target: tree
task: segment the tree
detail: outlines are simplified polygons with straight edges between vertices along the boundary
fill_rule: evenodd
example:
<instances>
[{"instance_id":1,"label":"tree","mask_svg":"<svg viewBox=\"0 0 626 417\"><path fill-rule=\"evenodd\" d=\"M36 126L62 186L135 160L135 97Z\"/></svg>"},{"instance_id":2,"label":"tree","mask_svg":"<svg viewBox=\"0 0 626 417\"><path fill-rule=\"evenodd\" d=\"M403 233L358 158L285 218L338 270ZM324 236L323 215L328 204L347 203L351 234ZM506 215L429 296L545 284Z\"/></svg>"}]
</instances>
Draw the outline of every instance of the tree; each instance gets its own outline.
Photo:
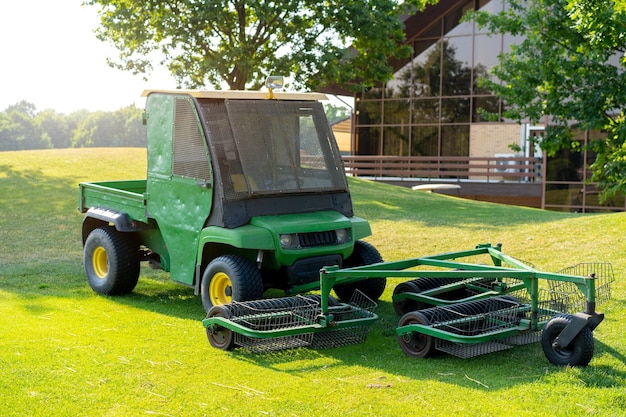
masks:
<instances>
[{"instance_id":1,"label":"tree","mask_svg":"<svg viewBox=\"0 0 626 417\"><path fill-rule=\"evenodd\" d=\"M626 193L626 129L624 107L626 100L626 73L624 65L626 14L626 0L507 0L507 10L498 14L476 13L473 17L481 27L486 27L493 33L506 33L520 37L520 42L512 46L510 52L502 55L493 72L497 79L485 80L484 85L504 99L507 106L505 116L520 121L549 122L545 135L539 145L551 156L561 149L581 150L580 143L572 139L575 130L601 130L606 132L606 139L592 141L587 147L598 154L591 168L593 181L597 181L602 190L602 199L607 200L619 192Z\"/></svg>"},{"instance_id":2,"label":"tree","mask_svg":"<svg viewBox=\"0 0 626 417\"><path fill-rule=\"evenodd\" d=\"M331 104L324 103L324 108L329 124L333 125L332 124L350 117L351 111L348 107L335 105Z\"/></svg>"},{"instance_id":3,"label":"tree","mask_svg":"<svg viewBox=\"0 0 626 417\"><path fill-rule=\"evenodd\" d=\"M131 105L113 112L108 112L100 111L89 113L81 120L74 132L72 140L72 147L111 147L146 146L145 133L145 128L142 122L142 110L133 105Z\"/></svg>"},{"instance_id":4,"label":"tree","mask_svg":"<svg viewBox=\"0 0 626 417\"><path fill-rule=\"evenodd\" d=\"M41 130L44 138L51 143L52 147L57 148L66 148L70 146L71 142L71 133L68 125L66 116L58 113L51 109L47 109L37 114L34 119L35 123Z\"/></svg>"},{"instance_id":5,"label":"tree","mask_svg":"<svg viewBox=\"0 0 626 417\"><path fill-rule=\"evenodd\" d=\"M110 42L119 50L119 59L109 61L109 65L138 74L146 74L153 68L154 56L161 56L160 65L166 65L181 86L196 88L211 85L217 89L225 83L230 89L259 88L268 74L293 74L295 87L314 89L324 84L351 85L354 90L389 80L394 72L387 59L410 56L410 46L400 44L404 39L403 26L399 17L403 13L414 11L438 0L409 0L402 2L391 0L284 0L280 1L254 0L154 0L143 2L130 2L126 0L85 0L86 5L99 7L100 26L96 33L99 39Z\"/></svg>"},{"instance_id":6,"label":"tree","mask_svg":"<svg viewBox=\"0 0 626 417\"><path fill-rule=\"evenodd\" d=\"M50 148L51 144L48 138L43 136L41 128L35 122L36 109L34 104L26 101L22 101L14 105L9 106L3 113L0 113L0 151L7 150L16 150L35 149Z\"/></svg>"}]
</instances>

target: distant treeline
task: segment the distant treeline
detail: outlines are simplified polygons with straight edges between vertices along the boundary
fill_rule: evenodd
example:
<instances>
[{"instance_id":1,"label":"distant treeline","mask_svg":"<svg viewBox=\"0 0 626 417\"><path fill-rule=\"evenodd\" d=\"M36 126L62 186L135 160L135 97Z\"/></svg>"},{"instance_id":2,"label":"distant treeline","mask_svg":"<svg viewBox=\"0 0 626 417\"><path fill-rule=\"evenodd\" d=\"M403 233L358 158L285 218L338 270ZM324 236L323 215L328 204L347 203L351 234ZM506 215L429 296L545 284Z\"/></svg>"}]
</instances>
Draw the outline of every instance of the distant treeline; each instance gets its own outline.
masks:
<instances>
[{"instance_id":1,"label":"distant treeline","mask_svg":"<svg viewBox=\"0 0 626 417\"><path fill-rule=\"evenodd\" d=\"M68 114L57 113L53 110L45 110L38 112L34 104L26 101L22 101L9 107L0 113L0 151L56 148L105 147L146 147L145 128L142 122L142 110L133 105L109 112L103 111L90 112L86 110L81 110Z\"/></svg>"},{"instance_id":2,"label":"distant treeline","mask_svg":"<svg viewBox=\"0 0 626 417\"><path fill-rule=\"evenodd\" d=\"M106 147L146 147L145 127L142 122L142 114L143 110L133 105L109 112L103 111L90 112L86 110L81 110L68 114L63 114L49 109L38 112L34 104L26 101L21 101L0 113L0 151L59 148ZM326 104L325 109L329 120L331 124L349 116L349 112L346 108Z\"/></svg>"}]
</instances>

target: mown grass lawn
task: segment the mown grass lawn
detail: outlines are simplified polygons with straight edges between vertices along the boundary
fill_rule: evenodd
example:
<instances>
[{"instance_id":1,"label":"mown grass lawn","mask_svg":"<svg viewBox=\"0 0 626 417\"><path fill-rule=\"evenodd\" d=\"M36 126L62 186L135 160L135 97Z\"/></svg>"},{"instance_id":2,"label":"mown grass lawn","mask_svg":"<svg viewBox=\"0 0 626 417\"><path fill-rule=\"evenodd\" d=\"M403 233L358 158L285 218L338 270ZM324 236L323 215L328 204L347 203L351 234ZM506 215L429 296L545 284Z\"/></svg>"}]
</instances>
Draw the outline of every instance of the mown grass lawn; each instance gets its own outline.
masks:
<instances>
[{"instance_id":1,"label":"mown grass lawn","mask_svg":"<svg viewBox=\"0 0 626 417\"><path fill-rule=\"evenodd\" d=\"M390 303L394 282L390 281L377 311L380 317L364 344L318 351L302 349L257 355L243 351L225 352L209 347L201 321L204 316L202 305L191 289L171 283L167 274L144 268L134 294L122 297L103 297L92 292L83 276L80 231L82 216L76 211L78 181L143 178L146 170L144 149L76 149L0 153L0 416L221 416L393 416L412 415L435 416L622 416L626 407L626 339L624 332L626 258L626 213L587 215L553 212L476 202L358 180L350 180L356 213L370 220L374 233L369 239L388 261L471 248L482 242L502 242L504 251L550 272L581 262L612 261L615 277L612 300L601 307L607 318L595 331L595 356L587 368L561 368L549 365L538 343L466 360L444 355L418 361L403 355L394 336L398 319Z\"/></svg>"}]
</instances>

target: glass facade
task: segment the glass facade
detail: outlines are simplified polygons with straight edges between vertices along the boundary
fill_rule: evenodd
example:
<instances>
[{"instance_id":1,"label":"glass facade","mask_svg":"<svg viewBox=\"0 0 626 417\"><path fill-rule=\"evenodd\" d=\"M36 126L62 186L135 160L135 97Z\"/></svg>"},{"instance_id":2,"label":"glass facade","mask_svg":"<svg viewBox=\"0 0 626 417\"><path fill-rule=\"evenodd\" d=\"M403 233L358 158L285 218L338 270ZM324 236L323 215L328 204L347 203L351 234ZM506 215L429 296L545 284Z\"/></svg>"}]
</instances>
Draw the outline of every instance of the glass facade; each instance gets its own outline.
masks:
<instances>
[{"instance_id":1,"label":"glass facade","mask_svg":"<svg viewBox=\"0 0 626 417\"><path fill-rule=\"evenodd\" d=\"M605 202L600 202L599 193L595 184L590 182L591 174L589 166L594 163L596 156L594 152L582 150L583 146L594 140L603 140L604 136L601 132L585 131L579 133L575 138L581 145L578 151L568 149L559 151L555 156L546 159L546 177L544 183L544 208L554 210L587 213L613 211L624 211L626 204L626 197L620 194Z\"/></svg>"},{"instance_id":2,"label":"glass facade","mask_svg":"<svg viewBox=\"0 0 626 417\"><path fill-rule=\"evenodd\" d=\"M501 119L502 105L498 98L479 86L479 79L490 76L488 70L497 63L498 55L512 40L499 36L488 36L486 32L479 31L473 22L465 22L461 20L467 11L478 9L496 12L503 10L505 6L501 0L471 0L459 2L409 40L413 47L413 54L396 73L394 78L386 84L362 93L356 100L356 136L354 154L359 155L436 156L469 156L470 124L475 123L486 123L483 117L484 112L495 114L497 119Z\"/></svg>"},{"instance_id":3,"label":"glass facade","mask_svg":"<svg viewBox=\"0 0 626 417\"><path fill-rule=\"evenodd\" d=\"M497 65L499 55L510 50L511 45L518 43L521 39L508 35L494 35L461 18L470 10L482 10L497 13L506 9L506 0L441 0L438 5L406 21L407 40L412 46L412 56L404 62L398 63L394 78L385 84L368 90L355 97L356 112L352 153L356 155L451 157L490 157L512 153L510 144L527 144L529 150L521 156L538 156L527 143L525 128L503 116L504 103L480 84L480 79L489 78L496 82L489 70ZM589 165L594 162L596 156L589 152L562 151L554 157L544 158L544 177L538 180L542 185L541 207L546 209L581 212L616 210L623 211L626 206L626 199L621 195L605 203L599 203L599 194L594 184L590 183ZM577 137L581 143L601 139L601 133L583 132Z\"/></svg>"}]
</instances>

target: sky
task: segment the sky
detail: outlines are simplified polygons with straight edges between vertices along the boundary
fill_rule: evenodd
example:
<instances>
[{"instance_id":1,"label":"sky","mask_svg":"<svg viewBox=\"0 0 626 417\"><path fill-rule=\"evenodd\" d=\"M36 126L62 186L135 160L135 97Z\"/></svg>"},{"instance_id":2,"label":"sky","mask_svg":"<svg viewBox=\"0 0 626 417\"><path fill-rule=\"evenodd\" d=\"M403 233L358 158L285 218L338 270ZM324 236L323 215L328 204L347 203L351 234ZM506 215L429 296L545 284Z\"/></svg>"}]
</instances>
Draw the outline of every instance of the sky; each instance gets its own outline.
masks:
<instances>
[{"instance_id":1,"label":"sky","mask_svg":"<svg viewBox=\"0 0 626 417\"><path fill-rule=\"evenodd\" d=\"M164 68L157 68L145 82L140 74L135 77L132 73L111 68L106 62L107 57L116 58L116 49L95 37L94 31L99 25L96 6L81 6L83 0L3 0L0 4L0 113L9 106L25 100L35 105L37 111L48 109L67 114L80 109L112 111L133 104L143 108L144 100L140 96L145 88L167 89L176 87L175 81Z\"/></svg>"}]
</instances>

